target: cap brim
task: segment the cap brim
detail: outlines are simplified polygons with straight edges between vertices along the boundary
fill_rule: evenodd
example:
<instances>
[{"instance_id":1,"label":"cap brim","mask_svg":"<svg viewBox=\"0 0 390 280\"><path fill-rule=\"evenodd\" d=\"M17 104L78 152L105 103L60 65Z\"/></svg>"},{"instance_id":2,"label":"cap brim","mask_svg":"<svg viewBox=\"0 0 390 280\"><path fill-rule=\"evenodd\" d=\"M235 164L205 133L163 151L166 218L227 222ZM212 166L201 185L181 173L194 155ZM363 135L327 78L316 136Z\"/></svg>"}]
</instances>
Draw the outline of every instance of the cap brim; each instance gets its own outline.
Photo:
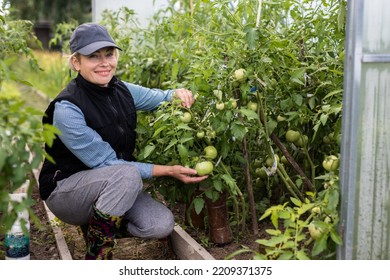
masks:
<instances>
[{"instance_id":1,"label":"cap brim","mask_svg":"<svg viewBox=\"0 0 390 280\"><path fill-rule=\"evenodd\" d=\"M98 50L103 48L110 47L114 47L120 50L123 50L116 45L117 44L107 41L99 41L88 45L76 51L82 55L89 55Z\"/></svg>"}]
</instances>

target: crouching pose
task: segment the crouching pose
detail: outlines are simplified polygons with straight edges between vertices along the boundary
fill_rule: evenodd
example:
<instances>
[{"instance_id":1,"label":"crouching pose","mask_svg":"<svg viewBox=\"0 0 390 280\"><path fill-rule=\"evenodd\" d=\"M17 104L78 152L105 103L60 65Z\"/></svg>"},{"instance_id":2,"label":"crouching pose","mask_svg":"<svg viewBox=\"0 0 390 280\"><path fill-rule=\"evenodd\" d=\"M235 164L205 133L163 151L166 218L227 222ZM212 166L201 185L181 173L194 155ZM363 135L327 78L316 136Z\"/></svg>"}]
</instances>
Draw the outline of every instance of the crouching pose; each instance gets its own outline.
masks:
<instances>
[{"instance_id":1,"label":"crouching pose","mask_svg":"<svg viewBox=\"0 0 390 280\"><path fill-rule=\"evenodd\" d=\"M120 49L102 25L87 23L77 27L71 36L69 66L78 75L57 96L49 105L42 123L54 125L62 132L51 146L45 145L46 151L54 160L45 159L39 178L39 187L40 195L54 215L66 223L83 226L87 245L86 259L111 259L114 239L119 229L124 229L131 235L143 238L165 238L172 232L174 225L174 218L170 210L143 190L143 179L160 176L169 176L186 183L198 183L208 176L196 176L196 170L179 165L169 166L136 162L133 156L136 138L137 110L151 111L158 107L161 102L179 98L184 106L190 107L194 101L191 91L184 89L168 90L150 89L119 80L115 75Z\"/></svg>"}]
</instances>

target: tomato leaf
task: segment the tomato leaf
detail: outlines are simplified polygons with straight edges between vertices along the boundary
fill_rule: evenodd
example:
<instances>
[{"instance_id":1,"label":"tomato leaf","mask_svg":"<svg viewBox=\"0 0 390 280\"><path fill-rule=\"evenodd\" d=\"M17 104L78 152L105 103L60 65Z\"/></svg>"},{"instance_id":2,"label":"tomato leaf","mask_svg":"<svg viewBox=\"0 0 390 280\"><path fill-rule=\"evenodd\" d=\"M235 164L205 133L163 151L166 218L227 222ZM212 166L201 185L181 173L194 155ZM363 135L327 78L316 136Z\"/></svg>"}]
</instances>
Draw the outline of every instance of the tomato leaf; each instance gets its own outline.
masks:
<instances>
[{"instance_id":1,"label":"tomato leaf","mask_svg":"<svg viewBox=\"0 0 390 280\"><path fill-rule=\"evenodd\" d=\"M251 49L255 49L256 47L259 35L259 31L257 28L250 25L248 25L244 27L244 28L246 43L247 43L249 48Z\"/></svg>"},{"instance_id":2,"label":"tomato leaf","mask_svg":"<svg viewBox=\"0 0 390 280\"><path fill-rule=\"evenodd\" d=\"M233 135L237 140L242 141L242 140L247 132L248 130L245 126L240 124L234 123L231 126L231 130Z\"/></svg>"},{"instance_id":3,"label":"tomato leaf","mask_svg":"<svg viewBox=\"0 0 390 280\"><path fill-rule=\"evenodd\" d=\"M155 150L155 146L152 144L150 144L146 146L143 151L144 151L143 154L143 158L145 158L149 157L151 153Z\"/></svg>"},{"instance_id":4,"label":"tomato leaf","mask_svg":"<svg viewBox=\"0 0 390 280\"><path fill-rule=\"evenodd\" d=\"M204 199L200 197L197 197L193 200L195 212L198 214L200 214L204 207Z\"/></svg>"},{"instance_id":5,"label":"tomato leaf","mask_svg":"<svg viewBox=\"0 0 390 280\"><path fill-rule=\"evenodd\" d=\"M259 119L259 117L257 113L251 110L245 108L241 108L240 110L240 114L241 113L245 116L246 116L248 120L255 120Z\"/></svg>"},{"instance_id":6,"label":"tomato leaf","mask_svg":"<svg viewBox=\"0 0 390 280\"><path fill-rule=\"evenodd\" d=\"M297 253L297 259L300 260L310 260L310 259L303 250L299 250Z\"/></svg>"},{"instance_id":7,"label":"tomato leaf","mask_svg":"<svg viewBox=\"0 0 390 280\"><path fill-rule=\"evenodd\" d=\"M178 140L177 139L173 139L169 142L171 143L164 149L164 153L165 152L171 148L173 146L177 144Z\"/></svg>"}]
</instances>

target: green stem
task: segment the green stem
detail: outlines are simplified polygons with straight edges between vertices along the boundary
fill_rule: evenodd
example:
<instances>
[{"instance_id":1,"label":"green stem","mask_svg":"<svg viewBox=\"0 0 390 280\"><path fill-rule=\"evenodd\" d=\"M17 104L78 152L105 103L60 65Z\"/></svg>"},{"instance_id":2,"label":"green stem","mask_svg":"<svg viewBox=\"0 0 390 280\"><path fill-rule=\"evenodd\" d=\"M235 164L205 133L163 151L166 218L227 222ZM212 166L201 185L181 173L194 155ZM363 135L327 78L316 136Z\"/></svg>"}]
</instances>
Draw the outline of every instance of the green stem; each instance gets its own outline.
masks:
<instances>
[{"instance_id":1,"label":"green stem","mask_svg":"<svg viewBox=\"0 0 390 280\"><path fill-rule=\"evenodd\" d=\"M287 189L296 199L301 200L299 197L294 191L290 185L287 181L283 174L280 170L279 168L276 170L278 174L284 183Z\"/></svg>"},{"instance_id":2,"label":"green stem","mask_svg":"<svg viewBox=\"0 0 390 280\"><path fill-rule=\"evenodd\" d=\"M305 144L303 148L304 152L304 153L309 162L311 169L311 173L313 183L315 180L315 167L308 152L307 147Z\"/></svg>"},{"instance_id":3,"label":"green stem","mask_svg":"<svg viewBox=\"0 0 390 280\"><path fill-rule=\"evenodd\" d=\"M265 112L263 104L262 99L259 92L257 92L257 99L259 104L258 108L257 113L259 117L258 122L260 127L263 126L265 131L266 137L266 141L267 145L268 153L271 158L274 158L274 153L273 153L270 141L270 136L267 125L264 112ZM263 118L263 124L262 121L261 121Z\"/></svg>"},{"instance_id":4,"label":"green stem","mask_svg":"<svg viewBox=\"0 0 390 280\"><path fill-rule=\"evenodd\" d=\"M283 165L280 164L278 167L281 171L284 176L285 176L286 180L286 181L289 185L294 191L300 199L302 201L304 201L304 198L301 192L296 185L291 179L289 175L287 173Z\"/></svg>"},{"instance_id":5,"label":"green stem","mask_svg":"<svg viewBox=\"0 0 390 280\"><path fill-rule=\"evenodd\" d=\"M246 204L243 196L241 191L238 187L237 184L235 184L236 188L235 187L234 192L236 192L236 195L233 193L232 192L232 191L229 187L230 194L232 198L233 202L237 207L235 213L236 220L237 222L237 226L241 225L240 224L245 228L246 214ZM240 199L242 207L243 208L241 212L242 213L242 217L240 220L239 210L239 206L236 196ZM222 161L220 163L225 173L230 174L229 170L226 167Z\"/></svg>"}]
</instances>

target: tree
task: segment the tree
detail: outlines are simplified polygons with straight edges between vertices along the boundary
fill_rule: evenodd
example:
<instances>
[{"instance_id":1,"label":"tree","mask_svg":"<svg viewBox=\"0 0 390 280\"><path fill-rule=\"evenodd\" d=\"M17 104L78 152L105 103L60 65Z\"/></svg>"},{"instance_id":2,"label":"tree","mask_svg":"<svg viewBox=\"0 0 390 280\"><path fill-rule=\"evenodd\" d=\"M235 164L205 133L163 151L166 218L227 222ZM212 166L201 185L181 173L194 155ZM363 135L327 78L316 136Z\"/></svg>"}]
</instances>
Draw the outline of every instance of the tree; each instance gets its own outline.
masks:
<instances>
[{"instance_id":1,"label":"tree","mask_svg":"<svg viewBox=\"0 0 390 280\"><path fill-rule=\"evenodd\" d=\"M10 6L10 16L17 19L31 20L34 24L40 21L48 21L55 26L57 24L61 22L68 22L72 20L76 20L79 22L84 22L91 21L91 1L89 0L72 1L62 0L4 0L3 7Z\"/></svg>"}]
</instances>

